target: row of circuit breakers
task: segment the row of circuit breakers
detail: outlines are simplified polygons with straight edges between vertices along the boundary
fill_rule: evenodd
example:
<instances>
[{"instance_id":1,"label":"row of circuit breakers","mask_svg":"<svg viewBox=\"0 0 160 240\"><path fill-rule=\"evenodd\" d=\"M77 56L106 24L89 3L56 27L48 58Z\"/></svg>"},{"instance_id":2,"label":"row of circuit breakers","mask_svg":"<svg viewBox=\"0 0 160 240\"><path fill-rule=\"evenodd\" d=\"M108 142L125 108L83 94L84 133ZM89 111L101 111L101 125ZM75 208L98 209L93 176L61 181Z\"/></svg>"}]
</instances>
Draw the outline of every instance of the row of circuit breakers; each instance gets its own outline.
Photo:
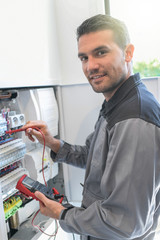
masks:
<instances>
[{"instance_id":1,"label":"row of circuit breakers","mask_svg":"<svg viewBox=\"0 0 160 240\"><path fill-rule=\"evenodd\" d=\"M21 127L25 124L25 118L24 114L18 114L14 111L11 111L10 108L5 107L1 109L0 118L0 177L1 191L5 216L6 221L15 214L15 212L19 209L22 204L22 200L16 189L16 184L20 177L24 174L28 174L27 170L23 166L22 162L26 151L26 147L24 143L21 138L17 138L17 133L10 134L6 134L6 131L12 129L17 129Z\"/></svg>"}]
</instances>

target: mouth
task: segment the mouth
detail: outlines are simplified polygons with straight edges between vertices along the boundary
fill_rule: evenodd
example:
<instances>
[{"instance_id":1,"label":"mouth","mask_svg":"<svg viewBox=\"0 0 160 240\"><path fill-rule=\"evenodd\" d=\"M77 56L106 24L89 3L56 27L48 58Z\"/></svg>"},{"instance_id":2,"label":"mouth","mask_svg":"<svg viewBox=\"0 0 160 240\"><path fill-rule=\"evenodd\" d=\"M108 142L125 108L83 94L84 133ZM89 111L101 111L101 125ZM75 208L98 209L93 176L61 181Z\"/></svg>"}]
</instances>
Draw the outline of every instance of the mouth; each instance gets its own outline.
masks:
<instances>
[{"instance_id":1,"label":"mouth","mask_svg":"<svg viewBox=\"0 0 160 240\"><path fill-rule=\"evenodd\" d=\"M107 74L98 74L100 75L96 74L98 75L91 75L89 76L89 80L97 82L98 81L102 80Z\"/></svg>"}]
</instances>

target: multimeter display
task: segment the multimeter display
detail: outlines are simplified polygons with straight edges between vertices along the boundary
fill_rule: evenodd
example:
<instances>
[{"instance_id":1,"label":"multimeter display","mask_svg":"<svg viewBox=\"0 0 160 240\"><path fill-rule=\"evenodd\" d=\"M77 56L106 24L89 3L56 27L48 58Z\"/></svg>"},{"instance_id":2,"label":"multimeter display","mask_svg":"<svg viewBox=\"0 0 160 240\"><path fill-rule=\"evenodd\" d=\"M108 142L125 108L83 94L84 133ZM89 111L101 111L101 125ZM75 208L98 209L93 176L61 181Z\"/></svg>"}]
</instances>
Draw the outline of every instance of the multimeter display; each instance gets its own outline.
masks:
<instances>
[{"instance_id":1,"label":"multimeter display","mask_svg":"<svg viewBox=\"0 0 160 240\"><path fill-rule=\"evenodd\" d=\"M29 177L26 176L24 180L22 181L25 186L31 189L32 187L33 186L34 186L35 181Z\"/></svg>"},{"instance_id":2,"label":"multimeter display","mask_svg":"<svg viewBox=\"0 0 160 240\"><path fill-rule=\"evenodd\" d=\"M31 197L37 200L38 200L34 194L36 191L40 191L41 192L48 198L52 200L55 200L54 194L54 190L50 188L49 188L43 184L42 184L39 182L32 179L26 175L23 175L19 180L17 183L16 188L23 194L28 197Z\"/></svg>"}]
</instances>

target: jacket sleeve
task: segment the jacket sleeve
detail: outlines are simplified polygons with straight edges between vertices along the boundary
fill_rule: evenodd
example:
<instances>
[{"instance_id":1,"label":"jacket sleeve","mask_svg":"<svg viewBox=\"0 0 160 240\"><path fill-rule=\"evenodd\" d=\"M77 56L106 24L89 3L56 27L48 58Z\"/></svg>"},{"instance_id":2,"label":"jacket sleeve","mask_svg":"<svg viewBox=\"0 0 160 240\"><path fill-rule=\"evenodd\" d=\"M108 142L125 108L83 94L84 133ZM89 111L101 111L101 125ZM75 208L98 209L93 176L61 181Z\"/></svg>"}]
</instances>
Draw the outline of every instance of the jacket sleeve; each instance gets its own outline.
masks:
<instances>
[{"instance_id":1,"label":"jacket sleeve","mask_svg":"<svg viewBox=\"0 0 160 240\"><path fill-rule=\"evenodd\" d=\"M89 150L90 144L92 140L93 134L95 133L92 133L87 137L86 142L84 146L77 145L73 145L69 144L66 142L64 142L63 146L62 146L57 154L55 154L52 150L51 153L51 158L56 162L66 163L77 167L84 168L86 167L86 164Z\"/></svg>"},{"instance_id":2,"label":"jacket sleeve","mask_svg":"<svg viewBox=\"0 0 160 240\"><path fill-rule=\"evenodd\" d=\"M139 239L144 239L152 227L154 220L154 216L158 206L160 199L156 199L159 190L160 174L160 162L159 164L160 149L159 145L160 141L160 130L155 126L140 119L130 119L119 123L111 129L109 141L109 150L106 161L106 165L103 174L100 187L103 197L96 200L90 205L86 209L81 207L75 207L67 211L60 220L61 227L66 231L95 237L99 239L112 239L116 240Z\"/></svg>"}]
</instances>

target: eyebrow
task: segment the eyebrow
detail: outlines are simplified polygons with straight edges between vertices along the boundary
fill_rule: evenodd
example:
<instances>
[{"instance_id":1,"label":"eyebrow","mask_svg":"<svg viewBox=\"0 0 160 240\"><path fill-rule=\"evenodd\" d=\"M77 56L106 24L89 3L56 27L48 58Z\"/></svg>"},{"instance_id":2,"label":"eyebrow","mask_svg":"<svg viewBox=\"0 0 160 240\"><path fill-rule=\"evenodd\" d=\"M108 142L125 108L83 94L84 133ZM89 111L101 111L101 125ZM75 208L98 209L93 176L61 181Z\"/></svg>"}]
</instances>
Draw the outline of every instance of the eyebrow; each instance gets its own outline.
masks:
<instances>
[{"instance_id":1,"label":"eyebrow","mask_svg":"<svg viewBox=\"0 0 160 240\"><path fill-rule=\"evenodd\" d=\"M103 49L105 49L109 51L110 50L109 47L105 46L107 45L103 45L101 46L100 46L96 48L91 51L93 53L99 51ZM78 53L78 57L81 57L86 55L86 53L82 53L84 52L80 53L82 52Z\"/></svg>"}]
</instances>

